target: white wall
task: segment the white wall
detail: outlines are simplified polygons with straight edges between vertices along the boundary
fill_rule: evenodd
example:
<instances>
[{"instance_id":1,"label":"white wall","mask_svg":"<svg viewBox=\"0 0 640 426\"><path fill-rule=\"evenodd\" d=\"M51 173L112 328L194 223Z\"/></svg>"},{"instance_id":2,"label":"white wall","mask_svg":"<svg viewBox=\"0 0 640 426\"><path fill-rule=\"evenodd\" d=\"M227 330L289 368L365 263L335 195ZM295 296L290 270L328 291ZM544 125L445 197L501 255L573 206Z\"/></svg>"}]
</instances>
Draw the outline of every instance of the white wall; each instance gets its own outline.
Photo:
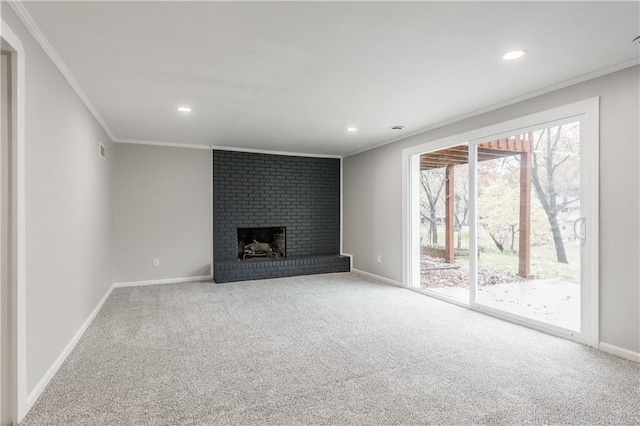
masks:
<instances>
[{"instance_id":1,"label":"white wall","mask_svg":"<svg viewBox=\"0 0 640 426\"><path fill-rule=\"evenodd\" d=\"M640 279L638 265L640 254L638 238L639 232L639 115L639 67L633 67L449 125L344 159L344 252L354 254L354 268L398 281L402 281L401 178L401 153L402 149L596 96L601 96L600 123L601 141L600 170L600 340L636 352L640 352ZM376 254L382 254L382 264L376 262Z\"/></svg>"},{"instance_id":2,"label":"white wall","mask_svg":"<svg viewBox=\"0 0 640 426\"><path fill-rule=\"evenodd\" d=\"M32 391L86 320L112 285L112 194L111 186L113 145L91 114L11 9L5 6L2 10L2 17L22 41L26 60L26 153L26 311L27 391ZM107 146L108 160L101 160L98 154L99 141Z\"/></svg>"},{"instance_id":3,"label":"white wall","mask_svg":"<svg viewBox=\"0 0 640 426\"><path fill-rule=\"evenodd\" d=\"M211 218L212 164L211 151L206 149L191 149L117 143L115 147L114 198L115 282L130 282L189 277L209 276L211 259ZM160 267L153 267L153 258L160 258Z\"/></svg>"}]
</instances>

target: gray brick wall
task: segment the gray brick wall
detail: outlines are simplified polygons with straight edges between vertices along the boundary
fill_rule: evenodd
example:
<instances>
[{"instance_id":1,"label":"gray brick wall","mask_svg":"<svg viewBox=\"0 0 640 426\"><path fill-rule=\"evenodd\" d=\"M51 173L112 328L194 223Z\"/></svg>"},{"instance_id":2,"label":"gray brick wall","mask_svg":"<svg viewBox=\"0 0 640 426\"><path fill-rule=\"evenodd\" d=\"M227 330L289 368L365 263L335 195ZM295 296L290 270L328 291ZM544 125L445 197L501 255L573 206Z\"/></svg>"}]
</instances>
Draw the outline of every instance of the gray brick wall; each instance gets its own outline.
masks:
<instances>
[{"instance_id":1,"label":"gray brick wall","mask_svg":"<svg viewBox=\"0 0 640 426\"><path fill-rule=\"evenodd\" d=\"M216 283L287 277L292 276L339 272L348 272L350 269L350 260L347 256L334 255L329 256L318 256L300 257L262 261L252 261L240 262L236 261L220 262L215 262L214 267L214 278Z\"/></svg>"},{"instance_id":2,"label":"gray brick wall","mask_svg":"<svg viewBox=\"0 0 640 426\"><path fill-rule=\"evenodd\" d=\"M214 270L221 271L222 262L236 261L237 251L237 228L258 227L286 227L286 245L287 257L338 256L340 247L340 159L315 158L213 150L213 220ZM254 269L268 269L266 263ZM246 269L236 266L231 269Z\"/></svg>"}]
</instances>

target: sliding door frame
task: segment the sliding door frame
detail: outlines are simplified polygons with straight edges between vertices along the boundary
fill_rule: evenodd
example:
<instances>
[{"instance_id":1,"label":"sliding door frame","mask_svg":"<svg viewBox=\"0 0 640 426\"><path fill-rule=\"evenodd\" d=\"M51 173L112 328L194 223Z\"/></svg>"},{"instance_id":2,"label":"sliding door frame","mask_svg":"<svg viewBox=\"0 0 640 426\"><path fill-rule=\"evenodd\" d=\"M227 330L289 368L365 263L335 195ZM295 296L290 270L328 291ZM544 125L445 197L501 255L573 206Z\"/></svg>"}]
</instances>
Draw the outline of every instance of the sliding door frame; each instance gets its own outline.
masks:
<instances>
[{"instance_id":1,"label":"sliding door frame","mask_svg":"<svg viewBox=\"0 0 640 426\"><path fill-rule=\"evenodd\" d=\"M599 341L599 154L599 98L597 97L511 120L404 149L402 153L402 192L403 284L406 288L480 312L545 332L596 347ZM459 145L469 145L469 187L471 203L469 212L470 232L470 257L477 260L477 163L477 144L499 137L545 127L569 120L580 121L581 153L581 171L588 169L588 173L581 172L581 210L588 219L586 225L587 240L583 249L584 257L581 262L581 331L577 333L539 321L529 319L478 304L476 299L477 277L477 262L470 262L470 288L469 303L456 300L420 288L419 179L419 155Z\"/></svg>"}]
</instances>

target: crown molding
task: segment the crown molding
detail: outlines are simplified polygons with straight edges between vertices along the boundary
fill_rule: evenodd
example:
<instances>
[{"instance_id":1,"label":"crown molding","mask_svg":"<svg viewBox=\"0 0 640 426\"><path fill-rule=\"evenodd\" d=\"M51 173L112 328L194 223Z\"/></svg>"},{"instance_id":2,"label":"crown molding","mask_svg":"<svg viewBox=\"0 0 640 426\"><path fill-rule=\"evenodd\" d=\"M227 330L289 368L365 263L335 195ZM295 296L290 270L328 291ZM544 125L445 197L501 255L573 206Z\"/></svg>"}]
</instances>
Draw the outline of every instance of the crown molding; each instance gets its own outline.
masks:
<instances>
[{"instance_id":1,"label":"crown molding","mask_svg":"<svg viewBox=\"0 0 640 426\"><path fill-rule=\"evenodd\" d=\"M344 158L365 152L403 140L452 124L505 107L552 92L609 74L640 64L640 59L636 58L631 60L568 80L563 82L534 91L524 95L477 110L473 112L461 115L420 129L416 131L388 141L369 147L358 150L344 155Z\"/></svg>"},{"instance_id":2,"label":"crown molding","mask_svg":"<svg viewBox=\"0 0 640 426\"><path fill-rule=\"evenodd\" d=\"M293 152L256 149L224 146L190 144L158 141L153 141L130 139L115 138L113 142L117 143L164 147L184 148L193 149L218 150L253 153L289 156L309 157L318 158L334 158L339 159L343 157L339 155Z\"/></svg>"},{"instance_id":3,"label":"crown molding","mask_svg":"<svg viewBox=\"0 0 640 426\"><path fill-rule=\"evenodd\" d=\"M157 141L138 140L134 139L128 139L116 138L112 141L115 143L130 144L145 145L150 146L171 147L178 148L201 149L210 150L211 147L204 145L191 144Z\"/></svg>"},{"instance_id":4,"label":"crown molding","mask_svg":"<svg viewBox=\"0 0 640 426\"><path fill-rule=\"evenodd\" d=\"M213 145L209 147L213 150L231 151L252 153L267 154L271 155L294 156L304 157L325 158L331 158L340 159L344 157L340 155L326 154L305 153L299 152L277 151L257 149L220 146L215 146Z\"/></svg>"},{"instance_id":5,"label":"crown molding","mask_svg":"<svg viewBox=\"0 0 640 426\"><path fill-rule=\"evenodd\" d=\"M40 46L60 72L95 119L101 126L111 140L115 140L115 136L95 107L55 50L35 22L21 1L17 0L7 0L7 2Z\"/></svg>"}]
</instances>

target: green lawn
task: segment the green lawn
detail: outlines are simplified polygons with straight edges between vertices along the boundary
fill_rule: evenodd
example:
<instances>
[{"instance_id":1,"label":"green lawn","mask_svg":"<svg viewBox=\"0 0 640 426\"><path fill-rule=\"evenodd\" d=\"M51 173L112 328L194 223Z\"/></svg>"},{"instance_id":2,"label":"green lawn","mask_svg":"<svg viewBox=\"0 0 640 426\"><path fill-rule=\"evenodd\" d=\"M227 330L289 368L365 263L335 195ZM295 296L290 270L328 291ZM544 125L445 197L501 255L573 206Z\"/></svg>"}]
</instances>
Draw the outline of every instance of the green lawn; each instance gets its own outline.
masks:
<instances>
[{"instance_id":1,"label":"green lawn","mask_svg":"<svg viewBox=\"0 0 640 426\"><path fill-rule=\"evenodd\" d=\"M565 249L569 264L557 263L554 243L531 247L531 274L538 278L563 278L574 281L579 283L580 271L580 247L578 242L565 242ZM518 253L503 253L499 252L492 240L486 235L481 234L478 246L482 247L479 259L479 267L483 270L515 274L518 270ZM438 226L438 241L440 246L444 246L445 237L444 232L444 226ZM469 249L469 237L468 232L462 231L462 249ZM468 267L468 258L459 257L455 262ZM426 238L426 226L423 226L422 235ZM454 241L457 246L457 231L454 236Z\"/></svg>"},{"instance_id":2,"label":"green lawn","mask_svg":"<svg viewBox=\"0 0 640 426\"><path fill-rule=\"evenodd\" d=\"M577 282L579 282L580 272L579 259L580 247L574 244L570 245L568 243L565 247L570 264L564 264L556 261L555 249L553 245L540 247L532 247L531 258L531 273L537 278L562 278ZM479 261L478 265L480 269L504 273L517 273L519 259L517 254L511 253L505 254L497 252L482 252L479 257ZM468 266L469 259L460 257L456 259L456 263L466 267Z\"/></svg>"}]
</instances>

